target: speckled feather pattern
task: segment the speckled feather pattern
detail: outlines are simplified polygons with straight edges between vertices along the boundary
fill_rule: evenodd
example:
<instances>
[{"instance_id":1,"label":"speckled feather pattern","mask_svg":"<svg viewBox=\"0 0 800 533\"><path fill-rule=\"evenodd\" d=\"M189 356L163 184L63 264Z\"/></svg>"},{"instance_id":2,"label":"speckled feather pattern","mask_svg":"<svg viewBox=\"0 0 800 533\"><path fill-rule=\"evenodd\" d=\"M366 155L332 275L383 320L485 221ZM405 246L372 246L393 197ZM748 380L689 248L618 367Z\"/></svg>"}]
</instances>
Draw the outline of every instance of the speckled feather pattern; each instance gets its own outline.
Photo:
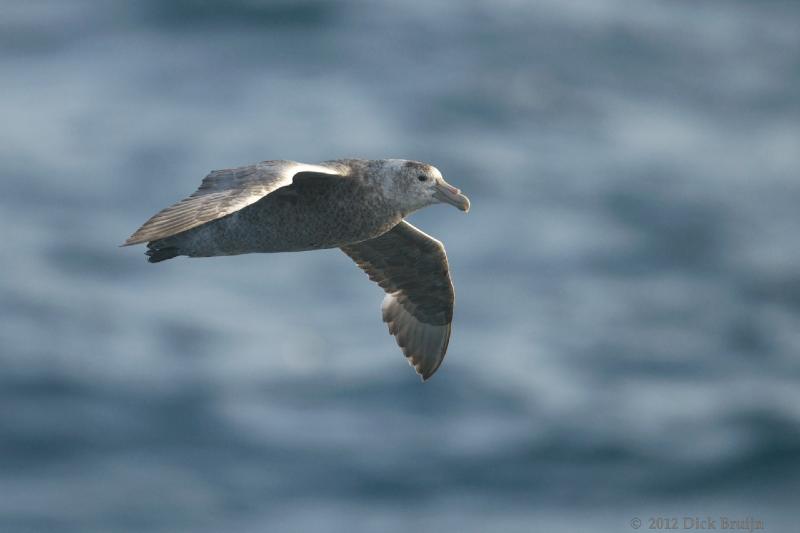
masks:
<instances>
[{"instance_id":1,"label":"speckled feather pattern","mask_svg":"<svg viewBox=\"0 0 800 533\"><path fill-rule=\"evenodd\" d=\"M377 237L395 226L402 218L402 214L358 176L335 178L307 173L296 176L293 184L279 189L253 204L231 214L174 236L153 242L150 248L177 247L185 256L198 257L252 253L303 251L336 247Z\"/></svg>"},{"instance_id":2,"label":"speckled feather pattern","mask_svg":"<svg viewBox=\"0 0 800 533\"><path fill-rule=\"evenodd\" d=\"M438 201L430 188L438 183L453 196L460 192L445 183L438 170L424 163L402 160L329 160L316 166L289 161L266 161L253 165L211 172L198 190L189 197L157 213L129 238L126 244L148 243L150 262L158 262L178 256L203 257L252 253L300 251L339 247L387 293L382 306L383 319L411 364L424 380L433 375L443 361L450 339L454 299L447 258L442 244L403 220L408 213ZM463 211L469 208L469 201L463 196L463 203L454 200Z\"/></svg>"},{"instance_id":3,"label":"speckled feather pattern","mask_svg":"<svg viewBox=\"0 0 800 533\"><path fill-rule=\"evenodd\" d=\"M180 254L192 257L203 257L249 253L284 252L331 248L375 237L389 230L402 219L402 214L376 189L369 161L347 160L325 162L320 165L340 174L333 175L304 171L297 174L292 181L239 210L168 237L151 241L148 247L154 250L173 248L180 250ZM242 167L240 174L248 173L247 167Z\"/></svg>"}]
</instances>

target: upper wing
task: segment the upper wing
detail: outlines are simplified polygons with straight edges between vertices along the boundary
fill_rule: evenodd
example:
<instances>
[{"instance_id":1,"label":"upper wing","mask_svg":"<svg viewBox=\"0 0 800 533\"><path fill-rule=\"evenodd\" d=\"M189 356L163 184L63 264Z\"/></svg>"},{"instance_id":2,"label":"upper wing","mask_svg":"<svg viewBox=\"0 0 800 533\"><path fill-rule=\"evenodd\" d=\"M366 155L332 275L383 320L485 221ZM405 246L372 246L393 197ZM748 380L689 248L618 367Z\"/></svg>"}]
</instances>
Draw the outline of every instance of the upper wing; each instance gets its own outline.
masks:
<instances>
[{"instance_id":1,"label":"upper wing","mask_svg":"<svg viewBox=\"0 0 800 533\"><path fill-rule=\"evenodd\" d=\"M325 166L304 164L291 161L276 160L230 169L212 171L203 180L197 191L187 198L159 212L142 225L122 246L131 245L166 238L235 212L259 200L278 188L291 184L294 174L305 172L332 175L340 175L338 169Z\"/></svg>"},{"instance_id":2,"label":"upper wing","mask_svg":"<svg viewBox=\"0 0 800 533\"><path fill-rule=\"evenodd\" d=\"M454 299L454 289L449 275L447 257L442 243L426 234L405 221L401 221L396 227L379 237L340 248L349 256L368 274L371 280L377 282L387 293L382 306L383 319L411 364L424 380L429 379L442 363L450 338Z\"/></svg>"}]
</instances>

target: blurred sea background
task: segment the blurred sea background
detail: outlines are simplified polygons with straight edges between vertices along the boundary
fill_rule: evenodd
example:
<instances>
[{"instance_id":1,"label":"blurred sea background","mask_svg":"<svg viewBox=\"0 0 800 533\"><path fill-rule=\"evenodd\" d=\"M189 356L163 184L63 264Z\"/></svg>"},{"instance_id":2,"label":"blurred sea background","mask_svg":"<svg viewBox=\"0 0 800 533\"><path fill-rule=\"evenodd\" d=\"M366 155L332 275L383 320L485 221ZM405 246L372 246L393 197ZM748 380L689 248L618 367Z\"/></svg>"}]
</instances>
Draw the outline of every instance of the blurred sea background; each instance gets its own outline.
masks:
<instances>
[{"instance_id":1,"label":"blurred sea background","mask_svg":"<svg viewBox=\"0 0 800 533\"><path fill-rule=\"evenodd\" d=\"M776 1L390 1L6 0L0 4L0 199L0 532L508 531L631 532L633 519L701 517L762 520L769 532L797 531L800 461L800 3ZM447 207L430 207L410 220L447 246L457 295L453 337L445 363L431 382L421 384L380 321L381 291L339 250L146 263L142 247L117 248L152 213L192 192L208 171L269 159L322 160L340 157L409 158L432 162L473 200L469 216Z\"/></svg>"}]
</instances>

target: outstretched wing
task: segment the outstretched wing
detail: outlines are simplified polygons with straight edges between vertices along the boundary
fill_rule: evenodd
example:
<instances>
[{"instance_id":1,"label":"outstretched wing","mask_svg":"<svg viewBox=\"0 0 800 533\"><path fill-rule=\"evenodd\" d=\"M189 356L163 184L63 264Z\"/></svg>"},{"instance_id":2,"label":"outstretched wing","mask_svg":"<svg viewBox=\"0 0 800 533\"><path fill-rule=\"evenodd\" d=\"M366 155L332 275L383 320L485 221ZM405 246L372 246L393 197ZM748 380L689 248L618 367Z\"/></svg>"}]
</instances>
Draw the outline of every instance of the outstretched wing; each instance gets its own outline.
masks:
<instances>
[{"instance_id":1,"label":"outstretched wing","mask_svg":"<svg viewBox=\"0 0 800 533\"><path fill-rule=\"evenodd\" d=\"M371 280L379 284L387 293L382 306L383 319L411 364L424 381L433 375L442 363L449 343L454 301L454 290L449 274L447 257L442 243L426 234L405 221L401 221L396 227L379 237L340 248L366 272Z\"/></svg>"},{"instance_id":2,"label":"outstretched wing","mask_svg":"<svg viewBox=\"0 0 800 533\"><path fill-rule=\"evenodd\" d=\"M203 180L197 191L187 198L159 212L142 225L122 246L126 246L161 239L180 233L237 211L257 201L279 188L291 184L294 176L299 173L304 172L328 175L339 175L338 169L326 166L305 164L292 161L274 160L236 168L212 171Z\"/></svg>"}]
</instances>

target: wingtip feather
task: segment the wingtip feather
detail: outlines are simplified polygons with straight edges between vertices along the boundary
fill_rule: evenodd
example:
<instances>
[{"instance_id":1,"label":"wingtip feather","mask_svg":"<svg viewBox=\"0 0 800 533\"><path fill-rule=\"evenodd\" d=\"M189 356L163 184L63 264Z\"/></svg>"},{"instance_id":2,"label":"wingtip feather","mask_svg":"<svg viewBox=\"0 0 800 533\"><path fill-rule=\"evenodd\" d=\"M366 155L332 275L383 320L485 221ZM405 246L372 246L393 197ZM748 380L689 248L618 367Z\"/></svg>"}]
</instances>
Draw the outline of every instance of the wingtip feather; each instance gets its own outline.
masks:
<instances>
[{"instance_id":1,"label":"wingtip feather","mask_svg":"<svg viewBox=\"0 0 800 533\"><path fill-rule=\"evenodd\" d=\"M436 372L443 362L449 343L451 332L451 323L440 326L420 322L401 305L394 294L387 294L382 305L382 314L391 335L395 337L396 342L401 349L409 364L420 377L423 382L428 381ZM439 328L446 328L442 331L437 331ZM433 330L428 328L438 328Z\"/></svg>"}]
</instances>

